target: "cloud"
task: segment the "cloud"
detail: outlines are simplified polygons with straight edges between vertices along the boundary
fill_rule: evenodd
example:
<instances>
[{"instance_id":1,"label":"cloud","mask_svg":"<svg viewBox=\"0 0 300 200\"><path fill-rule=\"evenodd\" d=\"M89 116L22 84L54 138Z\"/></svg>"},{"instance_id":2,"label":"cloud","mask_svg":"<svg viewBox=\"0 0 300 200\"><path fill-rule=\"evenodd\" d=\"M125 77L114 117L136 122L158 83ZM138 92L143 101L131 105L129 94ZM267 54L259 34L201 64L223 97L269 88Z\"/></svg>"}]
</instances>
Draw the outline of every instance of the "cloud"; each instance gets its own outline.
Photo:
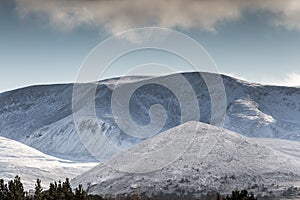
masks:
<instances>
[{"instance_id":1,"label":"cloud","mask_svg":"<svg viewBox=\"0 0 300 200\"><path fill-rule=\"evenodd\" d=\"M274 24L278 26L283 26L288 29L293 30L300 30L300 2L296 0L291 0L286 2L285 6L281 8L277 8L275 11L278 15L276 19L275 17Z\"/></svg>"},{"instance_id":2,"label":"cloud","mask_svg":"<svg viewBox=\"0 0 300 200\"><path fill-rule=\"evenodd\" d=\"M267 85L285 86L294 87L300 87L300 74L298 73L287 73L281 76L282 77L273 78L268 80L264 79L266 78L266 76L263 80L260 76L259 78L255 80L250 78L246 78L236 73L221 73L228 76L234 77L241 80L245 81Z\"/></svg>"},{"instance_id":3,"label":"cloud","mask_svg":"<svg viewBox=\"0 0 300 200\"><path fill-rule=\"evenodd\" d=\"M300 87L300 74L294 73L290 73L286 74L284 78L282 78L284 79L280 81L275 85L290 86L295 86Z\"/></svg>"},{"instance_id":4,"label":"cloud","mask_svg":"<svg viewBox=\"0 0 300 200\"><path fill-rule=\"evenodd\" d=\"M100 27L111 33L116 33L131 28L149 26L156 26L170 28L179 27L184 29L197 28L208 31L214 31L217 24L224 21L236 20L240 18L244 10L269 12L274 15L272 24L276 26L282 26L288 29L295 29L300 30L300 2L297 0L259 0L200 0L108 0L15 0L18 12L22 17L33 16L39 18L57 28L71 30L79 26L83 26Z\"/></svg>"},{"instance_id":5,"label":"cloud","mask_svg":"<svg viewBox=\"0 0 300 200\"><path fill-rule=\"evenodd\" d=\"M51 25L65 29L72 29L80 25L98 26L103 27L110 32L115 33L125 30L129 28L145 26L157 26L170 28L175 27L189 28L198 27L208 30L213 31L215 23L228 19L233 19L239 17L239 10L237 5L233 3L227 3L220 7L218 1L202 1L202 2L191 0L186 1L178 0L154 0L150 1L146 0L88 0L83 1L75 0L54 0L50 1L40 0L16 0L17 10L21 16L33 15L46 18Z\"/></svg>"},{"instance_id":6,"label":"cloud","mask_svg":"<svg viewBox=\"0 0 300 200\"><path fill-rule=\"evenodd\" d=\"M266 85L284 86L293 87L300 87L300 74L298 73L293 72L284 74L280 77L276 76L277 77L269 77L263 76L265 77L259 77L259 76L255 79L248 77L243 76L235 72L223 72L220 74L222 74L239 79L239 80L255 83Z\"/></svg>"}]
</instances>

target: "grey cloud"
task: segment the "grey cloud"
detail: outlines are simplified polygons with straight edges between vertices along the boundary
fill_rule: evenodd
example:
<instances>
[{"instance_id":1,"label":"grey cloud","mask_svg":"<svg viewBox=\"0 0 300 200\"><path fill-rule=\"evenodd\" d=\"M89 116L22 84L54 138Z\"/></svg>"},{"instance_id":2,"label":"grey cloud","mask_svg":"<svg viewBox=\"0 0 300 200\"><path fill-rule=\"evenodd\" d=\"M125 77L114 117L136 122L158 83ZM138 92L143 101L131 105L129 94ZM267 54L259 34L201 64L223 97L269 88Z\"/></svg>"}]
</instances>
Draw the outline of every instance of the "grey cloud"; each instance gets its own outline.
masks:
<instances>
[{"instance_id":1,"label":"grey cloud","mask_svg":"<svg viewBox=\"0 0 300 200\"><path fill-rule=\"evenodd\" d=\"M239 19L244 10L257 11L266 11L274 14L272 24L276 26L282 26L288 29L295 29L300 30L300 2L297 0L260 0L198 0L106 0L15 0L18 13L23 17L30 15L46 20L52 26L62 29L67 29L71 30L79 26L101 27L112 33L116 33L131 28L149 26L157 26L169 28L179 27L184 29L197 28L209 31L215 31L216 24L220 22Z\"/></svg>"}]
</instances>

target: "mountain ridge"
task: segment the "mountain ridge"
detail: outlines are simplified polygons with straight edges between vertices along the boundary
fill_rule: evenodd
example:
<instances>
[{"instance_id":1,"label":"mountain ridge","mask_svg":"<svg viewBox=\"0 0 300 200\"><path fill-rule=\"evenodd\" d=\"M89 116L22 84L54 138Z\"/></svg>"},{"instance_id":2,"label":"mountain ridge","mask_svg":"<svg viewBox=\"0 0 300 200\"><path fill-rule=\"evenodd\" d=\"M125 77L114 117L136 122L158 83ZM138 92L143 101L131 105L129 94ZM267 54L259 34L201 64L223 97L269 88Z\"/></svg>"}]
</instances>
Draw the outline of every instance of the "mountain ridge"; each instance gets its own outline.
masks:
<instances>
[{"instance_id":1,"label":"mountain ridge","mask_svg":"<svg viewBox=\"0 0 300 200\"><path fill-rule=\"evenodd\" d=\"M63 158L77 159L95 160L82 143L74 125L72 106L72 100L73 84L55 84L55 85L27 87L0 94L0 136L16 140L33 147L45 153ZM228 129L250 137L265 137L286 139L300 141L300 101L300 89L281 86L266 86L258 84L254 84L222 75L227 98L227 110L224 127ZM172 96L171 92L163 88L156 89L151 86L145 86L134 93L131 102L136 109L131 116L133 120L142 125L149 123L149 115L148 110L151 105L158 103L165 107L171 105L168 110L168 119L161 132L167 130L180 124L180 108L178 100ZM125 150L138 143L141 139L127 135L119 129L113 118L110 101L113 86L120 78L115 78L93 83L97 85L95 106L100 127L99 134L105 134L113 144ZM199 73L184 73L182 74L193 87L197 95L200 106L201 122L210 123L211 111L210 96L204 81ZM144 81L145 77L134 77L130 83L131 77L127 77L122 84L133 84ZM103 158L108 158L118 152L108 147L102 151L110 153L103 154ZM95 122L83 119L83 129L91 127ZM173 75L162 77L153 77L153 79L167 79Z\"/></svg>"}]
</instances>

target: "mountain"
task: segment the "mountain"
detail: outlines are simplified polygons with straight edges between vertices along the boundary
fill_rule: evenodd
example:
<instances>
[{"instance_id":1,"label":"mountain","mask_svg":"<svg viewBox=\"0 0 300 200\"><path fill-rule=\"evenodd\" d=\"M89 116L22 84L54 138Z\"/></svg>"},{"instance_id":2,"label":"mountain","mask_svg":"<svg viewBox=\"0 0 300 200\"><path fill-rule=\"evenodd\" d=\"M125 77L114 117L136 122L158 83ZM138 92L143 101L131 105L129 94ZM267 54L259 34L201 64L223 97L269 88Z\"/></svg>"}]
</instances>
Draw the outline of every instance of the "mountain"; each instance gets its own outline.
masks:
<instances>
[{"instance_id":1,"label":"mountain","mask_svg":"<svg viewBox=\"0 0 300 200\"><path fill-rule=\"evenodd\" d=\"M176 75L170 75L161 77L126 77L119 82L119 78L110 79L88 84L86 86L96 87L95 96L95 107L97 120L89 118L88 113L82 112L83 116L79 120L79 125L82 132L89 130L96 131L101 137L96 138L79 136L75 127L72 109L72 102L73 84L34 86L11 91L0 94L0 135L23 143L37 149L42 152L62 158L80 161L94 161L95 159L82 143L82 139L98 152L97 159L106 159L144 140L124 133L117 125L111 109L111 99L114 86L118 83L121 88L125 88L129 86L142 85L133 94L129 104L131 118L136 123L143 126L147 125L150 121L149 108L155 104L159 104L166 109L167 120L160 133L181 124L181 110L179 101L169 89L155 84L147 84L151 82L166 82ZM222 76L226 95L226 115L224 124L225 128L250 137L259 137L276 138L300 141L300 88L295 88L272 86L267 86L250 83L226 76ZM212 110L211 95L201 75L208 73L184 73L183 75L192 87L197 97L200 113L199 121L206 123L211 123ZM82 91L82 99L75 113L91 109L90 100L85 100L86 94L92 91ZM214 74L208 74L213 79L218 77ZM175 83L174 87L181 88L180 84Z\"/></svg>"},{"instance_id":2,"label":"mountain","mask_svg":"<svg viewBox=\"0 0 300 200\"><path fill-rule=\"evenodd\" d=\"M96 165L96 163L86 163L76 162L68 160L59 159L42 153L37 150L15 141L6 138L0 137L0 179L4 179L6 181L11 180L17 175L21 176L22 181L26 190L30 189L34 189L35 183L37 178L42 179L42 186L48 187L50 182L61 180L65 180L65 178L72 178L81 174Z\"/></svg>"},{"instance_id":3,"label":"mountain","mask_svg":"<svg viewBox=\"0 0 300 200\"><path fill-rule=\"evenodd\" d=\"M209 191L213 190L226 193L237 188L243 188L253 190L257 190L257 188L271 188L277 185L280 187L292 184L300 181L300 160L299 156L292 156L265 146L254 140L236 133L200 122L188 122L157 135L138 144L127 151L113 157L105 163L102 163L72 180L72 184L76 185L82 182L91 194L117 194L137 192L152 195L159 192L168 193L181 193L187 191L200 195ZM299 147L298 142L294 142Z\"/></svg>"}]
</instances>

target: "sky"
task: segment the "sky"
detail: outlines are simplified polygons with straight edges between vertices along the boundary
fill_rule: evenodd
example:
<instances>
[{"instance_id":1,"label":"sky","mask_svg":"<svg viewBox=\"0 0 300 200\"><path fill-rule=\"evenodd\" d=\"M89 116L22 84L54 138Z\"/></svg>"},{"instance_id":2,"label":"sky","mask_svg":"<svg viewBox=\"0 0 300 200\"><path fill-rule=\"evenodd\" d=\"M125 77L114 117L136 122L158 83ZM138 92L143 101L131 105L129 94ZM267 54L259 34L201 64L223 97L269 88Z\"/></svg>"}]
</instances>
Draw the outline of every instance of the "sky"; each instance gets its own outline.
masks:
<instances>
[{"instance_id":1,"label":"sky","mask_svg":"<svg viewBox=\"0 0 300 200\"><path fill-rule=\"evenodd\" d=\"M296 0L288 0L284 1L276 0L230 0L226 1L218 0L154 0L150 1L142 0L7 0L0 0L0 92L6 91L30 85L74 82L81 65L92 49L96 47L100 42L113 35L129 29L152 26L172 29L182 32L195 40L205 48L218 67L219 72L249 81L266 84L293 86L300 86L300 2ZM114 72L118 75L117 70L136 59L130 56L126 59L119 61ZM167 60L173 59L164 53L160 55ZM150 52L145 52L135 56L142 58ZM179 65L183 63L174 59L173 63ZM149 53L153 56L157 53Z\"/></svg>"}]
</instances>

